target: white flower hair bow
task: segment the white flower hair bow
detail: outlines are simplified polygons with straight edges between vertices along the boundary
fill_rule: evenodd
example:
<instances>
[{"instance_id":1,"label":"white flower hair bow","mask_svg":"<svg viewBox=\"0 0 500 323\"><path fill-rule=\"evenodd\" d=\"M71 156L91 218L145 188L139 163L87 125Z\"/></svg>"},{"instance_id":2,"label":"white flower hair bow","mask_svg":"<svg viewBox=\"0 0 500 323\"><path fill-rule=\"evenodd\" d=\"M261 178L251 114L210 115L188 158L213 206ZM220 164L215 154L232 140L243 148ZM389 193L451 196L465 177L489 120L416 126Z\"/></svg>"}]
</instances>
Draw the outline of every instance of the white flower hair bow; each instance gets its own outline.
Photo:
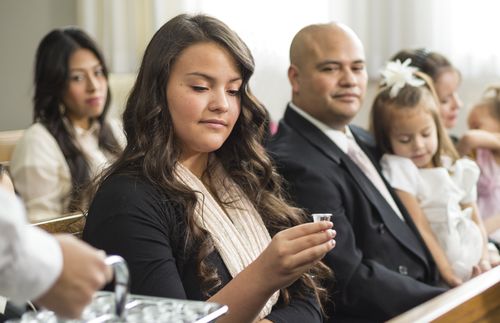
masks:
<instances>
[{"instance_id":1,"label":"white flower hair bow","mask_svg":"<svg viewBox=\"0 0 500 323\"><path fill-rule=\"evenodd\" d=\"M390 92L389 94L391 98L396 97L400 90L407 84L412 86L417 87L424 85L425 83L423 80L419 79L415 76L414 72L418 71L418 68L413 67L409 66L411 62L411 58L407 58L403 63L399 60L388 62L384 70L381 72L382 76L381 85L384 85L390 88Z\"/></svg>"}]
</instances>

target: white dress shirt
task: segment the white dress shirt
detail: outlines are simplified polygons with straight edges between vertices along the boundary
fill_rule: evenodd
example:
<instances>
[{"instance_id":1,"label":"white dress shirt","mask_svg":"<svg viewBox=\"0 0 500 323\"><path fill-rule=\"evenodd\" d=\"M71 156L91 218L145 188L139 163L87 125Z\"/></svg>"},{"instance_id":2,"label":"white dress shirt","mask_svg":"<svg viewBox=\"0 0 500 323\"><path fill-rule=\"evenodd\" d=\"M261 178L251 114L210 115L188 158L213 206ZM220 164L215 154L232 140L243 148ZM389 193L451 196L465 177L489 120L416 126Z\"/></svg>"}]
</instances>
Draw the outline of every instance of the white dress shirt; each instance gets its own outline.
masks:
<instances>
[{"instance_id":1,"label":"white dress shirt","mask_svg":"<svg viewBox=\"0 0 500 323\"><path fill-rule=\"evenodd\" d=\"M69 167L61 150L56 140L42 124L35 123L25 131L24 135L16 145L10 165L10 173L15 187L25 204L30 222L37 222L58 217L68 212L72 182ZM88 130L73 127L67 121L65 125L73 138L74 142L84 154L89 164L91 177L97 174L109 164L111 156L107 156L99 147L97 135L99 128L99 124L95 122ZM122 129L116 122L109 122L112 131L119 144L123 147L125 141Z\"/></svg>"},{"instance_id":2,"label":"white dress shirt","mask_svg":"<svg viewBox=\"0 0 500 323\"><path fill-rule=\"evenodd\" d=\"M293 110L317 127L320 130L329 138L346 154L348 154L348 137L355 138L347 125L345 128L345 132L338 130L332 128L320 121L313 117L291 102L290 101L289 105Z\"/></svg>"},{"instance_id":3,"label":"white dress shirt","mask_svg":"<svg viewBox=\"0 0 500 323\"><path fill-rule=\"evenodd\" d=\"M35 227L30 226L26 221L24 208L20 200L11 193L0 188L0 294L17 302L21 302L38 298L46 292L55 282L61 273L63 262L61 249L57 241L47 233Z\"/></svg>"}]
</instances>

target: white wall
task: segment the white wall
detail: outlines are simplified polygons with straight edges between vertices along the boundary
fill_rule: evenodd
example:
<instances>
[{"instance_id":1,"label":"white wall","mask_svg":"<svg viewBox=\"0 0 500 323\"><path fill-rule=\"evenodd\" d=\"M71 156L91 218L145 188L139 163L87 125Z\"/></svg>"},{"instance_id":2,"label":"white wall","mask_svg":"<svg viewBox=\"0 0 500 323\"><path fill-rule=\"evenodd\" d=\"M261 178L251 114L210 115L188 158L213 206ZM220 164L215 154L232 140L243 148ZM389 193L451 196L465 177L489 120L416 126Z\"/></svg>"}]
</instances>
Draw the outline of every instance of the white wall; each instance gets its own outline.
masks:
<instances>
[{"instance_id":1,"label":"white wall","mask_svg":"<svg viewBox=\"0 0 500 323\"><path fill-rule=\"evenodd\" d=\"M36 48L41 38L53 28L76 23L76 10L75 0L0 0L0 112L0 131L25 128L32 123L32 103L33 87L32 82L33 76L33 65Z\"/></svg>"},{"instance_id":2,"label":"white wall","mask_svg":"<svg viewBox=\"0 0 500 323\"><path fill-rule=\"evenodd\" d=\"M53 28L71 24L77 24L77 0L0 0L0 131L25 128L32 122L32 105L31 100L33 93L32 76L35 51L39 41L47 32ZM277 26L269 31L276 42L270 43L258 34L238 30L244 22L240 22L230 14L220 16L215 2L208 2L200 8L205 12L217 16L234 28L251 48L256 60L256 71L252 81L252 87L256 95L270 111L273 119L278 120L282 115L286 104L290 97L290 89L286 75L288 50L288 44L296 31L308 23L330 20L329 11L336 12L335 19L341 21L348 18L340 6L343 2L329 2L325 0L316 0L315 5L322 4L327 9L322 18L313 15L312 9L303 11L301 17L290 17L291 21L287 28ZM460 115L458 126L452 132L459 135L466 129L465 122L468 107L478 100L483 89L493 81L482 78L478 81L465 80L460 90L464 105L464 110ZM129 88L133 82L133 76L126 74L110 78L113 100L111 115L118 116L124 104ZM376 81L372 81L362 110L353 122L359 125L367 127L370 106L376 90ZM272 25L273 16L280 4L266 3L267 11L259 16L258 23ZM179 6L155 9L168 12L168 18L178 11L189 10L189 6ZM185 0L172 0L168 4L190 2ZM367 55L375 55L369 50L375 50L367 45ZM293 25L294 20L298 20L297 25ZM302 6L299 1L295 6ZM261 58L267 56L267 61Z\"/></svg>"}]
</instances>

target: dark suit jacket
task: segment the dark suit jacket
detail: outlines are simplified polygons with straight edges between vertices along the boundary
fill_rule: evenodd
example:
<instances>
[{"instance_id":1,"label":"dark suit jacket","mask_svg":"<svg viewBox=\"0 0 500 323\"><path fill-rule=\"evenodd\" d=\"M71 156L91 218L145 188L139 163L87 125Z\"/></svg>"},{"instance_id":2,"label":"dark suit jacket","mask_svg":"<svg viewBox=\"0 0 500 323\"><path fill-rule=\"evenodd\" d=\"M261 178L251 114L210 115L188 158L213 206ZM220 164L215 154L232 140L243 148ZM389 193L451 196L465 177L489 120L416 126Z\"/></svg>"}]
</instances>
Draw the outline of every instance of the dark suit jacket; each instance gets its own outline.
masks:
<instances>
[{"instance_id":1,"label":"dark suit jacket","mask_svg":"<svg viewBox=\"0 0 500 323\"><path fill-rule=\"evenodd\" d=\"M337 245L324 259L325 263L334 270L335 280L331 293L333 301L327 309L333 321L350 318L386 320L403 312L445 291L443 288L435 287L438 283L438 272L430 254L410 217L391 188L389 189L407 222L402 221L368 179L343 151L319 129L290 108L287 108L284 118L280 122L278 131L268 144L268 148L286 182L285 186L293 202L311 213L333 213L334 228L337 232ZM356 140L378 169L376 149L372 136L361 128L350 126Z\"/></svg>"}]
</instances>

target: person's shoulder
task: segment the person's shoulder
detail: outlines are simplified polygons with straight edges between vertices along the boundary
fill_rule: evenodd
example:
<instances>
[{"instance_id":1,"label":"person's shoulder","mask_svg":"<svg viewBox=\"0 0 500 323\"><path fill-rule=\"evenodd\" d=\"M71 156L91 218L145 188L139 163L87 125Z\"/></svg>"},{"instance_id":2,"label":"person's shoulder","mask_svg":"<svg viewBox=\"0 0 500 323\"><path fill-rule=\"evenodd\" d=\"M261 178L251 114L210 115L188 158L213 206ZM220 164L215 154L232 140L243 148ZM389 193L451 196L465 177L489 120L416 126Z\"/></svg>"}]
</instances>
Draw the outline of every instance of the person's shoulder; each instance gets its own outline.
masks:
<instances>
[{"instance_id":1,"label":"person's shoulder","mask_svg":"<svg viewBox=\"0 0 500 323\"><path fill-rule=\"evenodd\" d=\"M139 175L123 173L116 173L108 176L102 183L99 189L100 192L107 192L120 193L126 196L133 198L139 195L150 196L152 197L157 195L158 193L153 184L147 181L140 176Z\"/></svg>"},{"instance_id":2,"label":"person's shoulder","mask_svg":"<svg viewBox=\"0 0 500 323\"><path fill-rule=\"evenodd\" d=\"M384 154L381 160L382 171L384 176L393 188L401 190L416 195L420 192L422 187L421 176L419 170L412 160L408 158L391 154Z\"/></svg>"},{"instance_id":3,"label":"person's shoulder","mask_svg":"<svg viewBox=\"0 0 500 323\"><path fill-rule=\"evenodd\" d=\"M469 158L465 157L463 157L456 160L455 165L456 166L468 168L474 169L478 168L477 163L473 160Z\"/></svg>"},{"instance_id":4,"label":"person's shoulder","mask_svg":"<svg viewBox=\"0 0 500 323\"><path fill-rule=\"evenodd\" d=\"M13 171L22 165L30 164L43 165L58 165L65 164L65 158L56 140L43 124L35 123L24 131L23 135L17 143L14 149L11 160L11 171Z\"/></svg>"},{"instance_id":5,"label":"person's shoulder","mask_svg":"<svg viewBox=\"0 0 500 323\"><path fill-rule=\"evenodd\" d=\"M404 157L392 154L384 154L381 160L381 163L383 167L389 167L387 168L394 167L415 170L417 169L416 165L412 162L412 160L406 157Z\"/></svg>"},{"instance_id":6,"label":"person's shoulder","mask_svg":"<svg viewBox=\"0 0 500 323\"><path fill-rule=\"evenodd\" d=\"M26 134L31 133L39 134L43 133L50 134L48 130L42 123L36 122L29 127L25 130L25 132Z\"/></svg>"},{"instance_id":7,"label":"person's shoulder","mask_svg":"<svg viewBox=\"0 0 500 323\"><path fill-rule=\"evenodd\" d=\"M164 207L172 208L176 207L173 196L168 194L157 185L146 179L144 175L133 173L115 173L107 177L101 184L95 196L101 195L100 198L104 197L115 200L119 199L119 202L124 204L162 205Z\"/></svg>"},{"instance_id":8,"label":"person's shoulder","mask_svg":"<svg viewBox=\"0 0 500 323\"><path fill-rule=\"evenodd\" d=\"M43 141L47 143L50 142L56 143L55 139L52 135L44 125L40 123L34 123L28 128L24 131L23 136L20 141L21 142L38 142Z\"/></svg>"},{"instance_id":9,"label":"person's shoulder","mask_svg":"<svg viewBox=\"0 0 500 323\"><path fill-rule=\"evenodd\" d=\"M365 144L371 147L375 147L376 143L372 133L362 127L361 127L357 125L351 124L350 123L349 128L354 135L361 141Z\"/></svg>"},{"instance_id":10,"label":"person's shoulder","mask_svg":"<svg viewBox=\"0 0 500 323\"><path fill-rule=\"evenodd\" d=\"M464 157L455 161L455 162L451 169L453 173L457 173L460 177L460 175L466 178L471 178L476 181L478 177L479 178L480 173L480 169L477 163L474 161L466 157Z\"/></svg>"},{"instance_id":11,"label":"person's shoulder","mask_svg":"<svg viewBox=\"0 0 500 323\"><path fill-rule=\"evenodd\" d=\"M281 164L285 162L286 160L292 158L290 157L294 155L294 150L287 147L287 145L280 141L272 141L274 142L270 142L266 145L266 149L268 154L275 164Z\"/></svg>"},{"instance_id":12,"label":"person's shoulder","mask_svg":"<svg viewBox=\"0 0 500 323\"><path fill-rule=\"evenodd\" d=\"M279 156L282 158L289 155L293 155L299 153L299 147L302 149L304 145L300 144L306 140L294 129L287 124L282 120L279 124L278 131L267 141L266 148L271 155Z\"/></svg>"},{"instance_id":13,"label":"person's shoulder","mask_svg":"<svg viewBox=\"0 0 500 323\"><path fill-rule=\"evenodd\" d=\"M276 133L270 137L269 142L270 145L275 145L281 143L279 142L290 140L289 137L293 137L298 135L299 134L282 119L279 123L277 129Z\"/></svg>"},{"instance_id":14,"label":"person's shoulder","mask_svg":"<svg viewBox=\"0 0 500 323\"><path fill-rule=\"evenodd\" d=\"M138 174L133 174L117 173L109 176L101 183L94 196L90 210L91 212L110 213L104 217L110 217L114 214L119 214L134 217L157 219L174 216L178 209L178 205L173 202L173 199L166 194L159 188Z\"/></svg>"}]
</instances>

